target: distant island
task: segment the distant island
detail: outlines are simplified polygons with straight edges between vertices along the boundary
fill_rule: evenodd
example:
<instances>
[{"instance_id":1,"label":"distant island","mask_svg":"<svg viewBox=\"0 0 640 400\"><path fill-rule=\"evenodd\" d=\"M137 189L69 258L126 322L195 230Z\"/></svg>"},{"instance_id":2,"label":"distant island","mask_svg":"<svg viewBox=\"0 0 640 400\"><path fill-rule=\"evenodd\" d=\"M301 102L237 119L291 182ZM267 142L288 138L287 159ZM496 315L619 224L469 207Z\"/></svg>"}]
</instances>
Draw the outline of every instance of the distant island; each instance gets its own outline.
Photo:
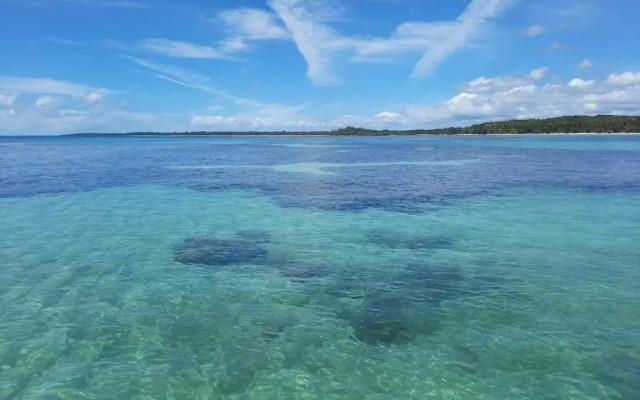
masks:
<instances>
[{"instance_id":1,"label":"distant island","mask_svg":"<svg viewBox=\"0 0 640 400\"><path fill-rule=\"evenodd\" d=\"M510 120L506 121L480 123L464 127L452 127L432 129L397 130L377 130L353 127L347 127L330 131L271 131L267 132L255 131L204 131L182 132L135 132L120 134L126 136L390 136L431 135L482 135L505 134L593 134L597 133L606 134L640 133L640 116L624 116L599 115L595 116L567 116L543 119ZM105 136L108 134L77 133L72 136Z\"/></svg>"}]
</instances>

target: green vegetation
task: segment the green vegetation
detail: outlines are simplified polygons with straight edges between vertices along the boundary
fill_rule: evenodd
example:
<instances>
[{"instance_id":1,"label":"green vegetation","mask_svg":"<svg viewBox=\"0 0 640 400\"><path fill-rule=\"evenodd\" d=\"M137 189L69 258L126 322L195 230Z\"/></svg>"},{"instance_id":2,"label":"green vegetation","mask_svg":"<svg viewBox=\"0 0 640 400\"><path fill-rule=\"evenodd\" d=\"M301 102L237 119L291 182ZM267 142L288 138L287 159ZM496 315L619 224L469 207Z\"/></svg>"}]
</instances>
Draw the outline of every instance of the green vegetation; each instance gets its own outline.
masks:
<instances>
[{"instance_id":1,"label":"green vegetation","mask_svg":"<svg viewBox=\"0 0 640 400\"><path fill-rule=\"evenodd\" d=\"M157 135L166 136L210 136L221 135L240 136L263 135L289 135L312 136L316 135L331 136L379 136L402 135L445 135L468 134L480 135L491 134L536 134L559 133L640 133L640 116L621 116L599 115L597 116L568 116L544 119L513 120L496 122L489 122L463 127L453 127L433 129L399 130L375 130L362 128L348 127L331 131L302 132L294 131L262 132L255 131L231 132L213 131L160 133L156 132L136 132L126 134L133 136L153 136Z\"/></svg>"}]
</instances>

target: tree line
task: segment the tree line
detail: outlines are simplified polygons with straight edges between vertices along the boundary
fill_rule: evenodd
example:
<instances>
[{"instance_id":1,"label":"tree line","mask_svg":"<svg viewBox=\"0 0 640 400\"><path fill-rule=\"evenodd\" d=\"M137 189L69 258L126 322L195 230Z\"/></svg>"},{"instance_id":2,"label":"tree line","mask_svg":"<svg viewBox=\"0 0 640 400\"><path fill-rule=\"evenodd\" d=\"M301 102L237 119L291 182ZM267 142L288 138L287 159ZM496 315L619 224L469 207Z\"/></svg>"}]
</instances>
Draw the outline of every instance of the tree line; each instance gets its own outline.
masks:
<instances>
[{"instance_id":1,"label":"tree line","mask_svg":"<svg viewBox=\"0 0 640 400\"><path fill-rule=\"evenodd\" d=\"M567 116L543 119L510 120L506 121L480 123L464 127L452 127L432 129L397 130L376 130L357 127L347 127L330 131L318 131L312 132L304 131L277 131L273 132L255 131L205 131L183 132L133 132L126 135L139 136L154 135L169 136L173 135L196 136L233 135L243 136L258 135L298 135L309 136L318 135L341 136L380 136L403 135L450 135L471 134L475 135L498 134L538 134L561 133L640 133L640 116L623 116L599 115L597 116Z\"/></svg>"}]
</instances>

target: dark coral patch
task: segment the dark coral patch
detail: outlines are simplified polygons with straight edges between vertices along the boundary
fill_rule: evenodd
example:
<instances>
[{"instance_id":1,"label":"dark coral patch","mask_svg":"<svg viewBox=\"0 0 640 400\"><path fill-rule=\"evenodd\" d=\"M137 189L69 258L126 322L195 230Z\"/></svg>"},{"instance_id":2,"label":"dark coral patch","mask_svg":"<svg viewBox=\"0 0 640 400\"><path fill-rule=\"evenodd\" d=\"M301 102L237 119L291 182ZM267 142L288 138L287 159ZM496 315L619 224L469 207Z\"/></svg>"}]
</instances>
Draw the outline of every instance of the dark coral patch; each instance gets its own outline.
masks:
<instances>
[{"instance_id":1,"label":"dark coral patch","mask_svg":"<svg viewBox=\"0 0 640 400\"><path fill-rule=\"evenodd\" d=\"M255 261L263 258L268 254L266 250L254 242L240 238L236 239L200 238L188 238L174 247L174 257L176 261L184 264L223 265L229 265L238 263Z\"/></svg>"},{"instance_id":2,"label":"dark coral patch","mask_svg":"<svg viewBox=\"0 0 640 400\"><path fill-rule=\"evenodd\" d=\"M416 335L410 328L404 312L402 299L388 296L380 296L365 302L365 307L351 316L350 321L357 339L367 344L374 345L406 344L412 341Z\"/></svg>"}]
</instances>

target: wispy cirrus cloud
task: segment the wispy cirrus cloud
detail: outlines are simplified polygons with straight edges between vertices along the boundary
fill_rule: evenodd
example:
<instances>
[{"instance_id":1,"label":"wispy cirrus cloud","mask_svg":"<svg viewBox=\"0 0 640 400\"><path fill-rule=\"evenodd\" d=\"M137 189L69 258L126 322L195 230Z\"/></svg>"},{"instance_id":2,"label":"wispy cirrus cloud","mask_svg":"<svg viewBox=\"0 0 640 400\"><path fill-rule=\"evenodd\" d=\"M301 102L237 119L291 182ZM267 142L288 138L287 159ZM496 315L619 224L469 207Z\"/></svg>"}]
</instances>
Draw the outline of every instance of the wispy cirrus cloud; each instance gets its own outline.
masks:
<instances>
[{"instance_id":1,"label":"wispy cirrus cloud","mask_svg":"<svg viewBox=\"0 0 640 400\"><path fill-rule=\"evenodd\" d=\"M59 44L67 46L81 46L85 44L84 42L73 40L65 39L57 37L51 36L44 36L43 39L47 41L52 43Z\"/></svg>"},{"instance_id":2,"label":"wispy cirrus cloud","mask_svg":"<svg viewBox=\"0 0 640 400\"><path fill-rule=\"evenodd\" d=\"M228 36L213 45L204 45L161 38L146 39L140 42L140 48L169 57L232 60L236 53L251 50L251 41L278 40L292 40L307 63L307 76L315 84L336 84L339 80L334 71L334 65L340 53L353 62L376 62L396 54L414 54L419 56L410 76L418 79L427 77L435 71L439 65L452 55L480 37L488 22L497 17L515 0L472 0L465 10L453 21L433 22L411 22L400 24L388 38L381 38L344 35L332 27L329 22L338 12L326 3L310 0L269 0L270 10L250 8L238 8L219 12L215 18L206 20L221 23Z\"/></svg>"},{"instance_id":3,"label":"wispy cirrus cloud","mask_svg":"<svg viewBox=\"0 0 640 400\"><path fill-rule=\"evenodd\" d=\"M206 75L178 66L155 62L151 60L123 55L122 57L130 61L151 71L155 77L183 86L215 95L230 100L240 105L260 107L267 104L255 100L237 96L215 87L212 80Z\"/></svg>"},{"instance_id":4,"label":"wispy cirrus cloud","mask_svg":"<svg viewBox=\"0 0 640 400\"><path fill-rule=\"evenodd\" d=\"M237 37L250 40L270 40L291 39L290 33L282 23L278 20L274 14L264 10L249 8L239 8L220 12L215 19L208 20L214 22L222 22L230 33Z\"/></svg>"},{"instance_id":5,"label":"wispy cirrus cloud","mask_svg":"<svg viewBox=\"0 0 640 400\"><path fill-rule=\"evenodd\" d=\"M141 46L145 49L160 54L171 57L184 58L207 59L225 59L229 58L228 49L209 46L199 45L187 42L168 40L169 39L154 38L141 41Z\"/></svg>"},{"instance_id":6,"label":"wispy cirrus cloud","mask_svg":"<svg viewBox=\"0 0 640 400\"><path fill-rule=\"evenodd\" d=\"M146 39L140 42L141 47L146 50L169 57L203 59L234 59L234 54L251 49L248 42L260 40L275 40L290 39L290 33L277 19L274 14L258 9L244 8L220 11L215 18L204 18L205 21L222 24L228 36L220 40L214 45L204 45L161 38Z\"/></svg>"},{"instance_id":7,"label":"wispy cirrus cloud","mask_svg":"<svg viewBox=\"0 0 640 400\"><path fill-rule=\"evenodd\" d=\"M313 12L308 0L272 0L270 6L284 23L308 65L307 75L312 82L319 84L333 84L338 80L333 71L333 65L336 55L342 52L351 52L353 61L360 62L372 61L381 56L396 53L413 53L422 54L411 72L411 77L420 79L429 76L446 59L467 45L480 34L488 22L502 13L514 1L510 0L473 0L457 19L452 21L436 22L412 22L399 25L389 38L359 38L340 34L327 23L324 18Z\"/></svg>"}]
</instances>

